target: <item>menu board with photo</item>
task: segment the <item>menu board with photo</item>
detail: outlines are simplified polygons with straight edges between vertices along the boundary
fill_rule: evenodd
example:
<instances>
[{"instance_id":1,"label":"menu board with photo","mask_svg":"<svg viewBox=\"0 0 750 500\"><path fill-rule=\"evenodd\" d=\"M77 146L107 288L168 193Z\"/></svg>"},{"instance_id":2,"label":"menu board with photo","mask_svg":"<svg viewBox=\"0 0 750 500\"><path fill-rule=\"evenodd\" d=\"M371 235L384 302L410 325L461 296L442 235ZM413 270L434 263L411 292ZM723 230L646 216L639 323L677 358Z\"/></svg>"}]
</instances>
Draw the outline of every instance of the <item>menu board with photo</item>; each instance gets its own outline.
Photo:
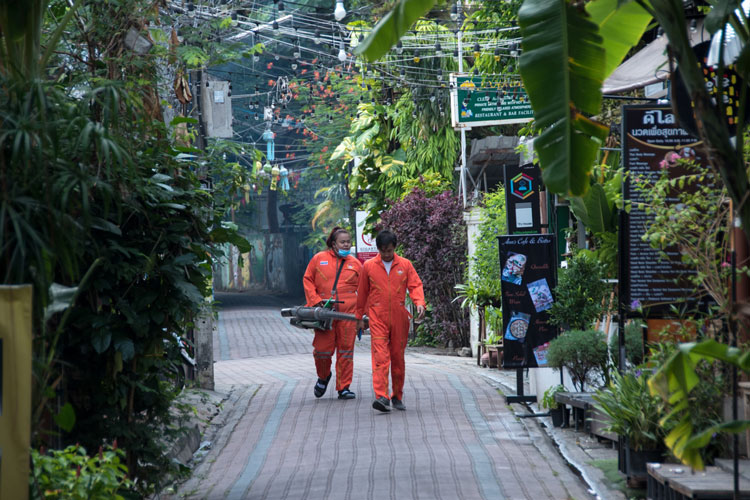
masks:
<instances>
[{"instance_id":1,"label":"menu board with photo","mask_svg":"<svg viewBox=\"0 0 750 500\"><path fill-rule=\"evenodd\" d=\"M676 302L695 302L694 288L686 278L696 271L686 267L682 262L678 248L668 248L664 257L646 241L642 238L654 216L646 212L642 204L647 202L643 186L652 183L660 177L666 167L671 175L678 176L685 173L674 160L680 158L689 158L705 166L707 161L701 142L679 125L671 107L663 105L623 106L623 164L628 175L623 186L623 200L631 202L629 211L622 212L620 234L620 280L621 300L626 312L637 312L652 317L662 317L670 314L670 305Z\"/></svg>"},{"instance_id":2,"label":"menu board with photo","mask_svg":"<svg viewBox=\"0 0 750 500\"><path fill-rule=\"evenodd\" d=\"M552 291L555 285L557 267L554 234L533 234L529 235L505 235L499 237L499 246L501 269L504 346L503 368L518 368L546 366L546 352L550 341L557 336L557 328L549 323L548 311L554 302Z\"/></svg>"}]
</instances>

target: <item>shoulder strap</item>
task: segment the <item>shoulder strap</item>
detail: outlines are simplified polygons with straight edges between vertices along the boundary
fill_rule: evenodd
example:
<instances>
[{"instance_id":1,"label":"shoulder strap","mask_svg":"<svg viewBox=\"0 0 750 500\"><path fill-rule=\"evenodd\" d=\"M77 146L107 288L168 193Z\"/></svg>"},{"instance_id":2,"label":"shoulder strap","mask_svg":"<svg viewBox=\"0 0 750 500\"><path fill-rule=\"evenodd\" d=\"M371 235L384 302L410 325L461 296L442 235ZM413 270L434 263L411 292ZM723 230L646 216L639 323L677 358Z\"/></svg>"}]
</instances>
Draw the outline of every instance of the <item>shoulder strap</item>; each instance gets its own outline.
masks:
<instances>
[{"instance_id":1,"label":"shoulder strap","mask_svg":"<svg viewBox=\"0 0 750 500\"><path fill-rule=\"evenodd\" d=\"M332 289L331 293L331 297L335 297L335 296L337 292L337 285L340 275L341 272L344 266L345 260L346 259L338 259L337 257L337 260L341 260L341 265L337 267L337 271L334 283Z\"/></svg>"}]
</instances>

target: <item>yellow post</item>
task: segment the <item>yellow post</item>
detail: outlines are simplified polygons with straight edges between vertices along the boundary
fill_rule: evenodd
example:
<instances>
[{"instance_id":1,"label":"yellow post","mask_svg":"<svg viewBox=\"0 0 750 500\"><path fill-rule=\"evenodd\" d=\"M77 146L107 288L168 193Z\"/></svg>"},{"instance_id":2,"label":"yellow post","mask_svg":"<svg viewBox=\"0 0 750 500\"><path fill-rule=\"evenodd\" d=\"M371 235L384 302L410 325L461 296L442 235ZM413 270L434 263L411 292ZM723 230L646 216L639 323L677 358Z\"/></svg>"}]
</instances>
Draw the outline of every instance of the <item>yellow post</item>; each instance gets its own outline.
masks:
<instances>
[{"instance_id":1,"label":"yellow post","mask_svg":"<svg viewBox=\"0 0 750 500\"><path fill-rule=\"evenodd\" d=\"M32 285L0 286L0 500L28 500L31 421L31 393L32 375L31 371L32 351Z\"/></svg>"}]
</instances>

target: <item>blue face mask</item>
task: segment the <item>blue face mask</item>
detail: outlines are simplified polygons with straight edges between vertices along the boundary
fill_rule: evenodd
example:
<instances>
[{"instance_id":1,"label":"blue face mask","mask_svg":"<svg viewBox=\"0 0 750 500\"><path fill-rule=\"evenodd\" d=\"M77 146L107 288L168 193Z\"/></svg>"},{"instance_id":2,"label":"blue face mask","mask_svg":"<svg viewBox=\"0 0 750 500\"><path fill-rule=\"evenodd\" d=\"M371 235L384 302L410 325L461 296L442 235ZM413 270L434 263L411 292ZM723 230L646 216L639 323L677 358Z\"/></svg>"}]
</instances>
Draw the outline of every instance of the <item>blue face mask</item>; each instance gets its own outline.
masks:
<instances>
[{"instance_id":1,"label":"blue face mask","mask_svg":"<svg viewBox=\"0 0 750 500\"><path fill-rule=\"evenodd\" d=\"M338 248L337 253L340 257L344 258L350 255L351 254L351 250L345 250L339 249Z\"/></svg>"}]
</instances>

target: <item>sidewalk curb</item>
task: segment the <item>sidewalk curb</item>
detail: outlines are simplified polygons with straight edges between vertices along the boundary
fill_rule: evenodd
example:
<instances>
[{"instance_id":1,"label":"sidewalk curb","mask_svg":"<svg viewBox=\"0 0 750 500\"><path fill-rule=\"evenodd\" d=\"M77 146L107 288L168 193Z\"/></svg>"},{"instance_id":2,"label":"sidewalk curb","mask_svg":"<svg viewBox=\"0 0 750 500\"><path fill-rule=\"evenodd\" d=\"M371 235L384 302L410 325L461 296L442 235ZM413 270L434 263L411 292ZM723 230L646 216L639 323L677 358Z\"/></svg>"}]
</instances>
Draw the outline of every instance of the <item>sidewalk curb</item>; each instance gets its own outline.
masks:
<instances>
[{"instance_id":1,"label":"sidewalk curb","mask_svg":"<svg viewBox=\"0 0 750 500\"><path fill-rule=\"evenodd\" d=\"M620 491L609 488L604 481L604 474L598 467L588 464L591 458L579 448L571 445L564 437L563 432L551 426L551 417L541 417L539 418L520 418L523 425L529 430L530 426L534 426L537 430L541 430L571 469L576 472L587 485L592 496L598 500L626 500L625 495ZM483 377L493 382L505 394L515 394L515 388L511 387L508 383L491 373L482 373ZM524 408L526 412L535 413L540 410L536 404L531 404L512 403L515 413L519 414L516 408ZM579 436L590 439L588 435L581 432ZM576 436L576 444L580 443L580 437Z\"/></svg>"},{"instance_id":2,"label":"sidewalk curb","mask_svg":"<svg viewBox=\"0 0 750 500\"><path fill-rule=\"evenodd\" d=\"M176 401L180 404L185 404L193 407L195 411L181 426L183 432L172 445L166 456L184 466L188 466L196 452L200 447L202 438L206 432L212 425L213 421L223 414L222 405L229 399L230 395L198 388L190 388L183 391Z\"/></svg>"},{"instance_id":3,"label":"sidewalk curb","mask_svg":"<svg viewBox=\"0 0 750 500\"><path fill-rule=\"evenodd\" d=\"M536 404L531 405L518 403L511 403L514 413L530 434L541 434L557 452L565 463L581 478L588 488L591 495L598 500L626 500L625 496L621 491L609 488L604 480L604 473L597 467L589 463L593 458L581 449L578 445L585 439L595 439L582 432L578 432L568 438L565 433L573 431L560 430L551 426L551 417L528 418L518 418L519 415L527 413L536 413L539 409ZM489 381L491 385L504 394L516 394L515 384L504 378L515 377L515 372L511 374L506 374L495 369L481 368L475 364L477 358L467 358L474 360L474 364L464 363L456 363L473 372L478 371L480 376ZM429 354L411 352L417 357L429 360ZM575 442L570 442L574 436Z\"/></svg>"}]
</instances>

